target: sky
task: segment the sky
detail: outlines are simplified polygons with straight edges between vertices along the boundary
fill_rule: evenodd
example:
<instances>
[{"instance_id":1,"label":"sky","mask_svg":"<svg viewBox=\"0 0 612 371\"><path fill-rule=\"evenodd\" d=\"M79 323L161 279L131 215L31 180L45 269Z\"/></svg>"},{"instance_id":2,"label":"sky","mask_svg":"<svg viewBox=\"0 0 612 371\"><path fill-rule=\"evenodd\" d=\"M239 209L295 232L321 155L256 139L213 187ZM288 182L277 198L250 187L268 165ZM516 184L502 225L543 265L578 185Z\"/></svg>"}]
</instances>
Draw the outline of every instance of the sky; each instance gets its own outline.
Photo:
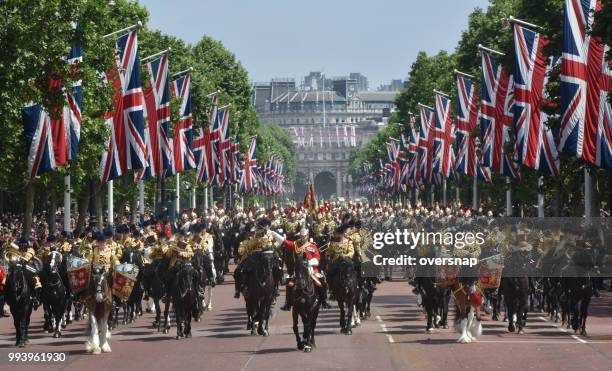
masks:
<instances>
[{"instance_id":1,"label":"sky","mask_svg":"<svg viewBox=\"0 0 612 371\"><path fill-rule=\"evenodd\" d=\"M242 62L253 82L266 82L275 77L291 77L299 81L311 71L323 71L327 77L345 76L352 72L360 72L369 78L370 90L398 78L405 79L419 51L434 54L441 50L454 50L463 30L467 28L468 15L477 7L486 8L489 0L274 0L139 0L150 12L149 27L179 37L189 43L196 43L204 34L219 40Z\"/></svg>"}]
</instances>

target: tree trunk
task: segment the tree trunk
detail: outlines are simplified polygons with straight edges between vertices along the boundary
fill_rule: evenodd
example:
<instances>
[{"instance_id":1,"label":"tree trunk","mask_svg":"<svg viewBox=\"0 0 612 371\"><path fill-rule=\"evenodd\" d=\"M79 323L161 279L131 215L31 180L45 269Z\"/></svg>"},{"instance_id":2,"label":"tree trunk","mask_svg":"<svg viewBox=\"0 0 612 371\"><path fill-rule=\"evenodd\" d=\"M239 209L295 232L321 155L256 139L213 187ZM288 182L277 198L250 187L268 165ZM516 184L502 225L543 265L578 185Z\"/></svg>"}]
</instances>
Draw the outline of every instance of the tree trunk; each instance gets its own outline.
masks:
<instances>
[{"instance_id":1,"label":"tree trunk","mask_svg":"<svg viewBox=\"0 0 612 371\"><path fill-rule=\"evenodd\" d=\"M88 210L91 193L91 188L89 184L87 186L82 187L81 192L77 196L77 202L78 216L76 228L77 231L83 231L85 226L87 210Z\"/></svg>"},{"instance_id":2,"label":"tree trunk","mask_svg":"<svg viewBox=\"0 0 612 371\"><path fill-rule=\"evenodd\" d=\"M25 206L24 217L24 221L22 235L23 239L29 239L31 235L32 223L32 216L34 204L34 200L35 188L34 180L30 180L27 185L26 190Z\"/></svg>"},{"instance_id":3,"label":"tree trunk","mask_svg":"<svg viewBox=\"0 0 612 371\"><path fill-rule=\"evenodd\" d=\"M138 202L139 194L133 195L130 201L131 215L131 224L137 225L138 223L138 211L139 213L138 206Z\"/></svg>"},{"instance_id":4,"label":"tree trunk","mask_svg":"<svg viewBox=\"0 0 612 371\"><path fill-rule=\"evenodd\" d=\"M103 196L103 185L98 181L92 179L94 192L95 196L95 205L96 223L99 230L103 230L104 226L103 213L103 204L102 200Z\"/></svg>"},{"instance_id":5,"label":"tree trunk","mask_svg":"<svg viewBox=\"0 0 612 371\"><path fill-rule=\"evenodd\" d=\"M57 221L56 217L57 205L57 196L51 184L50 188L49 197L48 219L49 231L49 236L55 235L57 231Z\"/></svg>"}]
</instances>

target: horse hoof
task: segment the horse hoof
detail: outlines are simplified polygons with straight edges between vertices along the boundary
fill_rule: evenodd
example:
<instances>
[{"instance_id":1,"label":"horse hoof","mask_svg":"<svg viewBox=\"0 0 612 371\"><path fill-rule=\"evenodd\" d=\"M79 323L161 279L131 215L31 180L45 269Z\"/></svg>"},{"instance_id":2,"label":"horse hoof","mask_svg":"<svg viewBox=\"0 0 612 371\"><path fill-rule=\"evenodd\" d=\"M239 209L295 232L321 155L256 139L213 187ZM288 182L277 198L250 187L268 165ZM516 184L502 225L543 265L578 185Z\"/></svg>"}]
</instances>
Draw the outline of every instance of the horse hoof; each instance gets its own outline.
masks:
<instances>
[{"instance_id":1,"label":"horse hoof","mask_svg":"<svg viewBox=\"0 0 612 371\"><path fill-rule=\"evenodd\" d=\"M53 337L55 338L59 338L62 336L58 333L54 333Z\"/></svg>"},{"instance_id":2,"label":"horse hoof","mask_svg":"<svg viewBox=\"0 0 612 371\"><path fill-rule=\"evenodd\" d=\"M305 345L301 342L300 341L297 345L298 350L304 350Z\"/></svg>"},{"instance_id":3,"label":"horse hoof","mask_svg":"<svg viewBox=\"0 0 612 371\"><path fill-rule=\"evenodd\" d=\"M263 330L261 335L265 337L268 337L269 335L269 334L268 330Z\"/></svg>"},{"instance_id":4,"label":"horse hoof","mask_svg":"<svg viewBox=\"0 0 612 371\"><path fill-rule=\"evenodd\" d=\"M181 338L181 336L177 335L175 338L176 340L180 340Z\"/></svg>"},{"instance_id":5,"label":"horse hoof","mask_svg":"<svg viewBox=\"0 0 612 371\"><path fill-rule=\"evenodd\" d=\"M433 328L428 328L427 330L426 328L426 333L430 334L434 332Z\"/></svg>"},{"instance_id":6,"label":"horse hoof","mask_svg":"<svg viewBox=\"0 0 612 371\"><path fill-rule=\"evenodd\" d=\"M104 344L101 348L101 351L104 353L111 353L112 351L112 350L109 344L108 343Z\"/></svg>"},{"instance_id":7,"label":"horse hoof","mask_svg":"<svg viewBox=\"0 0 612 371\"><path fill-rule=\"evenodd\" d=\"M516 329L514 325L509 325L508 330L509 332L514 333Z\"/></svg>"},{"instance_id":8,"label":"horse hoof","mask_svg":"<svg viewBox=\"0 0 612 371\"><path fill-rule=\"evenodd\" d=\"M99 347L95 347L92 351L92 352L94 355L98 355L101 354L101 349Z\"/></svg>"},{"instance_id":9,"label":"horse hoof","mask_svg":"<svg viewBox=\"0 0 612 371\"><path fill-rule=\"evenodd\" d=\"M466 336L462 336L457 342L464 344L471 343L471 339L470 338Z\"/></svg>"},{"instance_id":10,"label":"horse hoof","mask_svg":"<svg viewBox=\"0 0 612 371\"><path fill-rule=\"evenodd\" d=\"M346 335L352 335L352 330L348 329L346 332Z\"/></svg>"},{"instance_id":11,"label":"horse hoof","mask_svg":"<svg viewBox=\"0 0 612 371\"><path fill-rule=\"evenodd\" d=\"M311 347L307 345L304 348L304 352L307 353L313 352L312 351L312 347Z\"/></svg>"},{"instance_id":12,"label":"horse hoof","mask_svg":"<svg viewBox=\"0 0 612 371\"><path fill-rule=\"evenodd\" d=\"M448 329L449 327L446 323L444 326L443 324L443 329Z\"/></svg>"},{"instance_id":13,"label":"horse hoof","mask_svg":"<svg viewBox=\"0 0 612 371\"><path fill-rule=\"evenodd\" d=\"M190 333L188 333L184 336L187 338L192 338L192 334Z\"/></svg>"},{"instance_id":14,"label":"horse hoof","mask_svg":"<svg viewBox=\"0 0 612 371\"><path fill-rule=\"evenodd\" d=\"M206 307L206 311L212 311L213 308L212 305L210 305Z\"/></svg>"},{"instance_id":15,"label":"horse hoof","mask_svg":"<svg viewBox=\"0 0 612 371\"><path fill-rule=\"evenodd\" d=\"M580 335L586 337L587 335L587 333L585 329L582 329L580 333Z\"/></svg>"},{"instance_id":16,"label":"horse hoof","mask_svg":"<svg viewBox=\"0 0 612 371\"><path fill-rule=\"evenodd\" d=\"M168 329L164 329L163 332L163 334L168 334L169 330Z\"/></svg>"},{"instance_id":17,"label":"horse hoof","mask_svg":"<svg viewBox=\"0 0 612 371\"><path fill-rule=\"evenodd\" d=\"M18 347L20 348L24 348L26 346L25 342L21 341L23 342L19 342Z\"/></svg>"}]
</instances>

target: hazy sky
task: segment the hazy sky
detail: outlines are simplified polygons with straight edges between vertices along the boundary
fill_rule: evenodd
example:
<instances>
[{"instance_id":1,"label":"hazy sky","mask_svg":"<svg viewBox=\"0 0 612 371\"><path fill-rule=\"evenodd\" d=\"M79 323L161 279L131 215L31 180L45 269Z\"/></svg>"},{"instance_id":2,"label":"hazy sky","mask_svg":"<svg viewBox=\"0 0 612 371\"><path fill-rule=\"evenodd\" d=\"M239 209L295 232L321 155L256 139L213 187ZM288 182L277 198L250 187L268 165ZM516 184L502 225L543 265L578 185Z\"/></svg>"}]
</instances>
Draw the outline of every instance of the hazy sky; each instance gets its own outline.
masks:
<instances>
[{"instance_id":1,"label":"hazy sky","mask_svg":"<svg viewBox=\"0 0 612 371\"><path fill-rule=\"evenodd\" d=\"M207 35L219 40L236 55L248 71L251 79L256 82L267 81L274 77L293 77L297 80L312 71L321 70L329 77L347 75L351 72L361 72L369 78L371 89L394 78L405 78L418 52L422 49L430 54L442 49L453 50L462 32L467 26L467 17L476 6L486 8L489 0L252 0L139 0L150 10L150 27L156 28L192 43Z\"/></svg>"}]
</instances>

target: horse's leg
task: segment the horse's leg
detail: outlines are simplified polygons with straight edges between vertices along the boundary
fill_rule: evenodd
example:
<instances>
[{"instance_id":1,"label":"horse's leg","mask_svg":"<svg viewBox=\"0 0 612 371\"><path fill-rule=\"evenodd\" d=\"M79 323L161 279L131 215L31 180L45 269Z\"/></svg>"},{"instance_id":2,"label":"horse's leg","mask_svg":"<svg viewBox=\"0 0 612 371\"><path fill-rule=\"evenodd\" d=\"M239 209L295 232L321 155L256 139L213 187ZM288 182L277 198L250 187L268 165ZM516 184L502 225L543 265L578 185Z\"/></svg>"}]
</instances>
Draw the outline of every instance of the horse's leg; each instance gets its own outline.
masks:
<instances>
[{"instance_id":1,"label":"horse's leg","mask_svg":"<svg viewBox=\"0 0 612 371\"><path fill-rule=\"evenodd\" d=\"M158 297L154 297L153 300L154 307L155 313L155 319L152 326L157 328L158 332L161 331L161 310L160 301Z\"/></svg>"},{"instance_id":2,"label":"horse's leg","mask_svg":"<svg viewBox=\"0 0 612 371\"><path fill-rule=\"evenodd\" d=\"M312 330L310 321L311 319L308 313L301 313L301 317L303 324L304 329L303 334L304 352L308 352L307 353L312 351L312 347L310 339Z\"/></svg>"},{"instance_id":3,"label":"horse's leg","mask_svg":"<svg viewBox=\"0 0 612 371\"><path fill-rule=\"evenodd\" d=\"M581 304L581 333L579 333L583 336L587 336L586 327L586 322L588 314L588 309L590 302L590 298L589 296L585 296L582 301Z\"/></svg>"},{"instance_id":4,"label":"horse's leg","mask_svg":"<svg viewBox=\"0 0 612 371\"><path fill-rule=\"evenodd\" d=\"M208 291L208 302L206 306L206 310L210 312L213 308L212 302L213 296L213 291L214 291L212 286L209 286L207 287Z\"/></svg>"},{"instance_id":5,"label":"horse's leg","mask_svg":"<svg viewBox=\"0 0 612 371\"><path fill-rule=\"evenodd\" d=\"M516 328L515 325L515 321L517 318L516 303L514 298L510 302L506 301L507 308L506 311L506 315L508 319L508 331L511 332L515 332Z\"/></svg>"},{"instance_id":6,"label":"horse's leg","mask_svg":"<svg viewBox=\"0 0 612 371\"><path fill-rule=\"evenodd\" d=\"M462 306L457 305L457 315L460 320L459 324L459 328L461 335L457 342L462 343L470 343L471 339L468 333L468 330L470 323L468 316L466 316L465 311L465 307L460 307Z\"/></svg>"},{"instance_id":7,"label":"horse's leg","mask_svg":"<svg viewBox=\"0 0 612 371\"><path fill-rule=\"evenodd\" d=\"M166 295L166 300L164 304L164 326L163 333L165 334L169 333L170 327L170 320L169 311L170 301L171 303L170 295ZM176 306L176 302L175 304L175 315L177 310Z\"/></svg>"},{"instance_id":8,"label":"horse's leg","mask_svg":"<svg viewBox=\"0 0 612 371\"><path fill-rule=\"evenodd\" d=\"M95 307L90 312L90 340L86 346L87 351L96 354L101 354L99 334L98 323L94 313L95 311ZM107 322L104 317L100 322Z\"/></svg>"},{"instance_id":9,"label":"horse's leg","mask_svg":"<svg viewBox=\"0 0 612 371\"><path fill-rule=\"evenodd\" d=\"M16 334L16 339L15 346L21 346L20 342L22 337L21 328L21 320L18 312L16 311L11 310L11 313L13 317L13 322Z\"/></svg>"},{"instance_id":10,"label":"horse's leg","mask_svg":"<svg viewBox=\"0 0 612 371\"><path fill-rule=\"evenodd\" d=\"M347 327L346 325L345 314L344 302L339 298L337 298L338 302L338 305L340 309L340 319L341 333L346 333Z\"/></svg>"},{"instance_id":11,"label":"horse's leg","mask_svg":"<svg viewBox=\"0 0 612 371\"><path fill-rule=\"evenodd\" d=\"M108 328L107 323L109 323L105 320L101 320L103 321L100 321L99 334L99 338L101 351L105 353L109 353L113 351L112 350L108 342L109 337L110 338L109 334L110 330ZM108 316L108 311L105 309L104 313L104 317Z\"/></svg>"},{"instance_id":12,"label":"horse's leg","mask_svg":"<svg viewBox=\"0 0 612 371\"><path fill-rule=\"evenodd\" d=\"M292 311L292 316L293 324L292 328L296 339L297 347L300 351L304 349L304 344L299 334L299 332L298 311L294 307Z\"/></svg>"},{"instance_id":13,"label":"horse's leg","mask_svg":"<svg viewBox=\"0 0 612 371\"><path fill-rule=\"evenodd\" d=\"M310 336L310 345L314 348L316 347L315 336L315 332L317 320L319 312L319 308L315 308L317 309L314 309L311 315L310 327L310 331L311 335Z\"/></svg>"},{"instance_id":14,"label":"horse's leg","mask_svg":"<svg viewBox=\"0 0 612 371\"><path fill-rule=\"evenodd\" d=\"M347 329L346 331L346 335L352 335L352 325L354 309L354 305L355 305L352 299L351 299L347 301L347 312L348 318L346 322Z\"/></svg>"},{"instance_id":15,"label":"horse's leg","mask_svg":"<svg viewBox=\"0 0 612 371\"><path fill-rule=\"evenodd\" d=\"M520 334L524 333L524 329L526 326L527 317L528 309L528 305L525 299L527 298L524 298L524 300L520 302L520 307L517 315L518 317L518 325L519 329L518 333Z\"/></svg>"}]
</instances>

